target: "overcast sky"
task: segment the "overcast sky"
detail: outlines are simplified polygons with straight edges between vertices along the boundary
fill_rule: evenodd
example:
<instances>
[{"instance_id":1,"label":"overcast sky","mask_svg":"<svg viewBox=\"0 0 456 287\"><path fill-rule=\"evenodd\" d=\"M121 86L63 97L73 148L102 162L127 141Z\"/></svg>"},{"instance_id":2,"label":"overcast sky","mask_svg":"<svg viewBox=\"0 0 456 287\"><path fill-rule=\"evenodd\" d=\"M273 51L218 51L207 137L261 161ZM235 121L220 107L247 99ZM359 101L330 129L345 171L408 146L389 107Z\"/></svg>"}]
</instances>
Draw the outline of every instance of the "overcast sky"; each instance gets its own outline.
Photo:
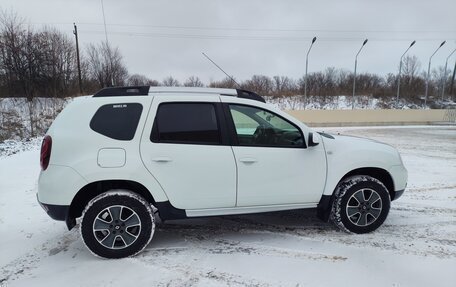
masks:
<instances>
[{"instance_id":1,"label":"overcast sky","mask_svg":"<svg viewBox=\"0 0 456 287\"><path fill-rule=\"evenodd\" d=\"M426 68L430 56L443 40L448 41L433 58L432 67L443 66L447 57L456 47L456 0L362 0L264 1L233 0L227 1L205 0L156 1L142 0L104 0L108 39L111 44L118 46L130 73L139 73L160 81L167 76L172 75L182 81L192 75L198 76L205 82L221 79L225 76L200 53L205 52L224 69L238 79L246 79L255 74L273 75L284 75L296 78L303 76L305 71L305 57L313 35L318 38L309 56L309 72L321 71L328 67L342 68L352 71L354 66L354 58L364 39L369 38L358 59L358 71L384 74L397 72L400 56L414 39L418 42L410 49L409 54L417 56L421 60L422 70ZM54 26L72 37L73 21L78 25L80 45L84 48L87 43L97 43L105 39L101 1L93 0L1 0L2 9L11 9L38 28L45 24ZM456 53L450 58L449 67L453 69L456 58Z\"/></svg>"}]
</instances>

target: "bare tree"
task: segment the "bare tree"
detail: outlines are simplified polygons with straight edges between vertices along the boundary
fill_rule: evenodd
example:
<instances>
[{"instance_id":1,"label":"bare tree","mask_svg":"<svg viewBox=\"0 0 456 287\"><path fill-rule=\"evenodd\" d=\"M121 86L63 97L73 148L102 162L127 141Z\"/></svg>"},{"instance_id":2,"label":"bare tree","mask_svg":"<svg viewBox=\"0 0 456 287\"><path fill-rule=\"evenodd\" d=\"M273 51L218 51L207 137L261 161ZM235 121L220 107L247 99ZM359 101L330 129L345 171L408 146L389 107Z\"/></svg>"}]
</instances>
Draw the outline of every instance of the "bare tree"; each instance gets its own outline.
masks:
<instances>
[{"instance_id":1,"label":"bare tree","mask_svg":"<svg viewBox=\"0 0 456 287\"><path fill-rule=\"evenodd\" d=\"M35 109L33 99L35 95L35 89L38 85L38 80L40 77L40 72L42 61L42 47L39 39L29 27L23 28L24 21L14 13L9 13L4 11L0 11L0 62L3 72L6 76L8 89L13 94L21 94L27 98L27 103L31 137L35 135Z\"/></svg>"},{"instance_id":2,"label":"bare tree","mask_svg":"<svg viewBox=\"0 0 456 287\"><path fill-rule=\"evenodd\" d=\"M204 85L202 81L196 76L191 76L184 82L184 86L187 87L204 87Z\"/></svg>"},{"instance_id":3,"label":"bare tree","mask_svg":"<svg viewBox=\"0 0 456 287\"><path fill-rule=\"evenodd\" d=\"M403 84L401 84L401 93L405 99L410 100L419 101L419 95L424 88L425 79L424 75L420 76L421 66L420 62L416 56L409 56L409 55L404 58L403 67L402 79Z\"/></svg>"},{"instance_id":4,"label":"bare tree","mask_svg":"<svg viewBox=\"0 0 456 287\"><path fill-rule=\"evenodd\" d=\"M417 76L420 71L421 67L421 63L415 55L412 56L408 55L404 58L403 62L402 75L410 80Z\"/></svg>"},{"instance_id":5,"label":"bare tree","mask_svg":"<svg viewBox=\"0 0 456 287\"><path fill-rule=\"evenodd\" d=\"M58 30L48 27L38 34L41 44L42 49L41 80L45 93L53 97L61 97L70 94L75 93L76 70L76 53L73 44L67 36Z\"/></svg>"},{"instance_id":6,"label":"bare tree","mask_svg":"<svg viewBox=\"0 0 456 287\"><path fill-rule=\"evenodd\" d=\"M240 87L236 84L235 79L229 77L225 77L225 78L219 81L211 81L209 85L209 87L214 88L226 88L235 89Z\"/></svg>"},{"instance_id":7,"label":"bare tree","mask_svg":"<svg viewBox=\"0 0 456 287\"><path fill-rule=\"evenodd\" d=\"M296 92L298 90L296 84L294 80L288 77L284 76L274 76L273 79L273 92L274 96L289 96Z\"/></svg>"},{"instance_id":8,"label":"bare tree","mask_svg":"<svg viewBox=\"0 0 456 287\"><path fill-rule=\"evenodd\" d=\"M36 44L37 40L30 28L24 28L24 20L13 13L1 11L0 15L1 35L1 41L0 45L1 55L1 65L8 80L8 88L12 94L21 94L25 96L30 100L34 97L34 83L38 76L37 70L39 66L38 62L40 58L39 48Z\"/></svg>"},{"instance_id":9,"label":"bare tree","mask_svg":"<svg viewBox=\"0 0 456 287\"><path fill-rule=\"evenodd\" d=\"M127 85L134 86L158 86L159 84L159 82L155 80L150 79L143 75L138 74L134 74L129 76L127 81Z\"/></svg>"},{"instance_id":10,"label":"bare tree","mask_svg":"<svg viewBox=\"0 0 456 287\"><path fill-rule=\"evenodd\" d=\"M121 86L125 84L128 74L127 69L123 63L123 58L118 48L112 48L107 42L103 42L99 45L89 44L87 48L87 52L89 71L90 76L96 80L100 88L115 85Z\"/></svg>"},{"instance_id":11,"label":"bare tree","mask_svg":"<svg viewBox=\"0 0 456 287\"><path fill-rule=\"evenodd\" d=\"M274 84L272 80L268 77L263 75L255 75L249 80L245 81L242 85L245 89L254 91L259 94L265 96L269 96L274 88Z\"/></svg>"},{"instance_id":12,"label":"bare tree","mask_svg":"<svg viewBox=\"0 0 456 287\"><path fill-rule=\"evenodd\" d=\"M176 86L180 86L180 85L179 81L171 76L166 77L162 82L162 85L165 86L170 86L168 87Z\"/></svg>"}]
</instances>

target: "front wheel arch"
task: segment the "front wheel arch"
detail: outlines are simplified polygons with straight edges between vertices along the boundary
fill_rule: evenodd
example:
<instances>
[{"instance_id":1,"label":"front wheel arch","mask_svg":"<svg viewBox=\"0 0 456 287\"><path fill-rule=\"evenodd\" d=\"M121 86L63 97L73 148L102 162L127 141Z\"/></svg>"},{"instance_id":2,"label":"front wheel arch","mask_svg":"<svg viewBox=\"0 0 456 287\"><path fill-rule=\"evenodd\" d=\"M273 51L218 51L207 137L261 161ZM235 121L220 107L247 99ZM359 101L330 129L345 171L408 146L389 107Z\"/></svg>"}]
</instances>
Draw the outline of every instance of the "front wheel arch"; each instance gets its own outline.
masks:
<instances>
[{"instance_id":1,"label":"front wheel arch","mask_svg":"<svg viewBox=\"0 0 456 287\"><path fill-rule=\"evenodd\" d=\"M371 167L367 168L359 168L351 171L344 175L340 181L339 181L338 185L347 178L350 177L359 175L363 175L372 177L380 181L387 189L389 193L391 199L395 199L395 190L393 178L387 170L380 168L374 168Z\"/></svg>"},{"instance_id":2,"label":"front wheel arch","mask_svg":"<svg viewBox=\"0 0 456 287\"><path fill-rule=\"evenodd\" d=\"M387 170L380 168L366 167L364 168L359 168L352 170L344 175L339 181L335 187L331 195L322 195L319 203L317 206L317 217L323 221L328 222L333 202L334 202L334 193L341 182L350 177L357 176L369 176L374 178L380 181L387 189L389 193L391 201L395 198L396 194L393 179L389 172Z\"/></svg>"}]
</instances>

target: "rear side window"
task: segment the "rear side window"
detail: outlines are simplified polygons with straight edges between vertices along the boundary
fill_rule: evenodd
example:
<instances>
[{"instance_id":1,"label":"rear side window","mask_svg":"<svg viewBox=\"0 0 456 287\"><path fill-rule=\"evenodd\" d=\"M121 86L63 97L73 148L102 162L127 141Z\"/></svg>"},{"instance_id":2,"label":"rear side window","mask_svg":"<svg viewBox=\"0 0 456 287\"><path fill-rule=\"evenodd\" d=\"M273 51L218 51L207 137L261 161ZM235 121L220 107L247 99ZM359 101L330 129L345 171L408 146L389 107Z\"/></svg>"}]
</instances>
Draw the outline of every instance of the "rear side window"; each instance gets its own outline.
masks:
<instances>
[{"instance_id":1,"label":"rear side window","mask_svg":"<svg viewBox=\"0 0 456 287\"><path fill-rule=\"evenodd\" d=\"M151 139L153 142L170 143L205 144L220 144L220 135L215 108L213 104L209 103L166 103L159 106L154 123Z\"/></svg>"},{"instance_id":2,"label":"rear side window","mask_svg":"<svg viewBox=\"0 0 456 287\"><path fill-rule=\"evenodd\" d=\"M96 132L113 139L120 140L132 140L135 134L142 111L143 108L141 104L137 103L121 103L119 104L110 104L102 106L97 110L90 123L90 128Z\"/></svg>"}]
</instances>

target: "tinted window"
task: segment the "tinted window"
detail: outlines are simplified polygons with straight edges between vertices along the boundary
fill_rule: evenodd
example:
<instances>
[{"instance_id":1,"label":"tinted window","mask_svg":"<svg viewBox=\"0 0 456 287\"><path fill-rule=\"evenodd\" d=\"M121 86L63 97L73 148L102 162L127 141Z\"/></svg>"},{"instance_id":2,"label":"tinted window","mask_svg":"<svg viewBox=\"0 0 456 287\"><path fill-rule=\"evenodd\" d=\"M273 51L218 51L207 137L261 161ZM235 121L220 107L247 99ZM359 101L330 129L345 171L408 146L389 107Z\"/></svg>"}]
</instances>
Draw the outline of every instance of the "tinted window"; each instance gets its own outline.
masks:
<instances>
[{"instance_id":1,"label":"tinted window","mask_svg":"<svg viewBox=\"0 0 456 287\"><path fill-rule=\"evenodd\" d=\"M155 142L179 143L202 144L220 144L220 134L214 105L210 103L168 103L160 105L155 119L153 131L150 139Z\"/></svg>"},{"instance_id":2,"label":"tinted window","mask_svg":"<svg viewBox=\"0 0 456 287\"><path fill-rule=\"evenodd\" d=\"M99 108L93 117L90 123L90 128L96 132L116 140L132 140L135 134L142 111L142 105L138 103L123 103L119 104L111 104L105 105Z\"/></svg>"},{"instance_id":3,"label":"tinted window","mask_svg":"<svg viewBox=\"0 0 456 287\"><path fill-rule=\"evenodd\" d=\"M278 147L303 147L304 145L303 137L300 129L293 124L281 117L275 114L263 109L242 105L229 105L235 128L238 141L240 145L253 146Z\"/></svg>"}]
</instances>

